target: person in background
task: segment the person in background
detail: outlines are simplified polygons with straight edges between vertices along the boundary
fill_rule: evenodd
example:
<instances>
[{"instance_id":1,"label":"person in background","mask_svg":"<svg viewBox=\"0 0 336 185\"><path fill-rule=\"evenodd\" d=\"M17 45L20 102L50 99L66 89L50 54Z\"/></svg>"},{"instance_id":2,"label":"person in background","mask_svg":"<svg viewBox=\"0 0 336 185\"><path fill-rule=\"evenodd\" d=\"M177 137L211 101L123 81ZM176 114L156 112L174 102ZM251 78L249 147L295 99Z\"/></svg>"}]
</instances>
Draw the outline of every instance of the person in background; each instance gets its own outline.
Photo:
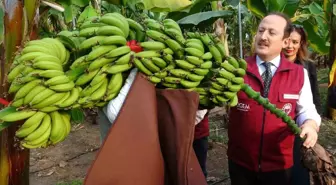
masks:
<instances>
[{"instance_id":1,"label":"person in background","mask_svg":"<svg viewBox=\"0 0 336 185\"><path fill-rule=\"evenodd\" d=\"M287 46L283 48L283 52L287 59L292 62L299 65L303 65L306 70L307 70L309 78L312 93L313 97L313 103L314 103L318 113L321 115L322 111L322 106L321 106L319 90L318 86L316 68L314 63L308 59L308 48L307 35L303 27L299 25L293 25L293 30L290 35ZM301 154L300 150L302 145L302 141L300 137L296 136L293 149L294 155L293 154L294 160L294 165L292 171L292 185L310 185L310 178L308 170L305 168L301 162Z\"/></svg>"},{"instance_id":2,"label":"person in background","mask_svg":"<svg viewBox=\"0 0 336 185\"><path fill-rule=\"evenodd\" d=\"M209 123L208 112L208 110L204 109L206 110L201 110L197 111L195 125L196 123L194 135L193 148L197 157L198 161L200 165L205 178L207 178L208 173L207 175L206 163L208 148L209 125Z\"/></svg>"},{"instance_id":3,"label":"person in background","mask_svg":"<svg viewBox=\"0 0 336 185\"><path fill-rule=\"evenodd\" d=\"M294 135L285 123L253 100L247 97L246 93L242 92L238 92L238 106L230 108L228 131L229 140L228 144L229 174L230 172L231 185L290 185L292 179L293 155ZM287 60L281 53L286 44L292 31L292 24L289 18L285 15L281 13L271 13L264 17L259 24L255 40L255 55L247 58L247 71L244 77L244 81L263 96L296 121L301 130L300 137L305 139L303 146L307 148L313 147L316 143L318 137L317 133L321 122L321 117L317 112L313 101L308 74L306 69Z\"/></svg>"}]
</instances>

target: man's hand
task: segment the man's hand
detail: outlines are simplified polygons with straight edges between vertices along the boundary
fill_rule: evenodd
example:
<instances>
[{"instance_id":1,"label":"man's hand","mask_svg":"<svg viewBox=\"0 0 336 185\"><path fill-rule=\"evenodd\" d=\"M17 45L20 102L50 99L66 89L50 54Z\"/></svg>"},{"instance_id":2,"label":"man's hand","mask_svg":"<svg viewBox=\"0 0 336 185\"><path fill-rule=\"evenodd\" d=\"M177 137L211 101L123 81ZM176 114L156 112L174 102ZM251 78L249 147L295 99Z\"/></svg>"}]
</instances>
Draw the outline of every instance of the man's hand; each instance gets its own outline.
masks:
<instances>
[{"instance_id":1,"label":"man's hand","mask_svg":"<svg viewBox=\"0 0 336 185\"><path fill-rule=\"evenodd\" d=\"M318 132L318 127L315 121L313 120L306 120L301 127L302 131L300 135L301 138L304 138L306 135L306 138L303 144L306 148L310 148L314 146L316 144L318 137L317 130Z\"/></svg>"}]
</instances>

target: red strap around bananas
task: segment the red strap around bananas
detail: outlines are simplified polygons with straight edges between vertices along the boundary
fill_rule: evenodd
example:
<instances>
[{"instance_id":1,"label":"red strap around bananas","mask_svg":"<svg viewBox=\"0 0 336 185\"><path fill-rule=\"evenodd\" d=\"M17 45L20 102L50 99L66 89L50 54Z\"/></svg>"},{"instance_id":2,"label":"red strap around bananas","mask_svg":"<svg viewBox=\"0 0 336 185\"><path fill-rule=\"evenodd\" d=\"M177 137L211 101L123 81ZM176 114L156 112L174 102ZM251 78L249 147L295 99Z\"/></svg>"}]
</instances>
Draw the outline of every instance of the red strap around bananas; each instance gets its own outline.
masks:
<instances>
[{"instance_id":1,"label":"red strap around bananas","mask_svg":"<svg viewBox=\"0 0 336 185\"><path fill-rule=\"evenodd\" d=\"M131 40L127 42L127 46L129 46L132 51L136 53L143 51L143 49L136 40Z\"/></svg>"},{"instance_id":2,"label":"red strap around bananas","mask_svg":"<svg viewBox=\"0 0 336 185\"><path fill-rule=\"evenodd\" d=\"M3 106L8 106L9 104L10 103L6 100L2 98L0 98L0 104L5 105Z\"/></svg>"}]
</instances>

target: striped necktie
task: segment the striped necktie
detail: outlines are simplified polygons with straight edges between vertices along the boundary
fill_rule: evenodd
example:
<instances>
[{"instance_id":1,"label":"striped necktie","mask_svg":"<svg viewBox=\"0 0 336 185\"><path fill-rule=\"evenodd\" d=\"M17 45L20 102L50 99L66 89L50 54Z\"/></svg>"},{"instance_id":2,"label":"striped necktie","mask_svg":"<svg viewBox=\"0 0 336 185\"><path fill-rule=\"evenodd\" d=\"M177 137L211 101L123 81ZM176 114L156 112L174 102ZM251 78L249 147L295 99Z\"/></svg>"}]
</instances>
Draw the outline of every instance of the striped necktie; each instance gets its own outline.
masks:
<instances>
[{"instance_id":1,"label":"striped necktie","mask_svg":"<svg viewBox=\"0 0 336 185\"><path fill-rule=\"evenodd\" d=\"M261 76L264 82L264 90L263 97L267 97L268 95L269 90L271 81L272 79L272 74L271 67L272 63L268 62L265 62L261 65L264 65L266 69L264 73L261 75L263 76Z\"/></svg>"}]
</instances>

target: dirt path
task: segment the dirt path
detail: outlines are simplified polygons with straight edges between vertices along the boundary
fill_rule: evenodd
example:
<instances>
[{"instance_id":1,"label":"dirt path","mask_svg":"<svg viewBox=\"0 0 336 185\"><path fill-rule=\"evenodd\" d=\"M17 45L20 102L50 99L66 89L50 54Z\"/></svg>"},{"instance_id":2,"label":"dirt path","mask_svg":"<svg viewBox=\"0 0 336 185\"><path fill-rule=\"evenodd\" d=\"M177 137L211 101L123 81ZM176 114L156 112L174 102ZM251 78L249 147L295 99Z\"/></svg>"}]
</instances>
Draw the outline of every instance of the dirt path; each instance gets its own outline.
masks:
<instances>
[{"instance_id":1,"label":"dirt path","mask_svg":"<svg viewBox=\"0 0 336 185\"><path fill-rule=\"evenodd\" d=\"M55 185L59 182L69 182L76 179L83 179L89 166L94 159L97 151L100 145L99 132L99 128L97 125L87 124L83 124L78 128L74 128L70 135L65 141L54 147L51 147L47 149L42 149L32 150L31 155L30 166L30 184L35 185Z\"/></svg>"},{"instance_id":2,"label":"dirt path","mask_svg":"<svg viewBox=\"0 0 336 185\"><path fill-rule=\"evenodd\" d=\"M77 128L74 128L69 137L65 141L54 147L51 147L47 149L42 149L32 150L31 154L30 179L30 184L35 185L55 185L62 182L71 182L75 180L83 180L87 171L95 157L100 145L99 130L99 126L86 123ZM208 164L209 176L211 177L215 177L214 180L218 180L227 177L227 169L226 148L224 144L213 143L209 152ZM216 185L226 185L227 180L223 183L219 183Z\"/></svg>"}]
</instances>

